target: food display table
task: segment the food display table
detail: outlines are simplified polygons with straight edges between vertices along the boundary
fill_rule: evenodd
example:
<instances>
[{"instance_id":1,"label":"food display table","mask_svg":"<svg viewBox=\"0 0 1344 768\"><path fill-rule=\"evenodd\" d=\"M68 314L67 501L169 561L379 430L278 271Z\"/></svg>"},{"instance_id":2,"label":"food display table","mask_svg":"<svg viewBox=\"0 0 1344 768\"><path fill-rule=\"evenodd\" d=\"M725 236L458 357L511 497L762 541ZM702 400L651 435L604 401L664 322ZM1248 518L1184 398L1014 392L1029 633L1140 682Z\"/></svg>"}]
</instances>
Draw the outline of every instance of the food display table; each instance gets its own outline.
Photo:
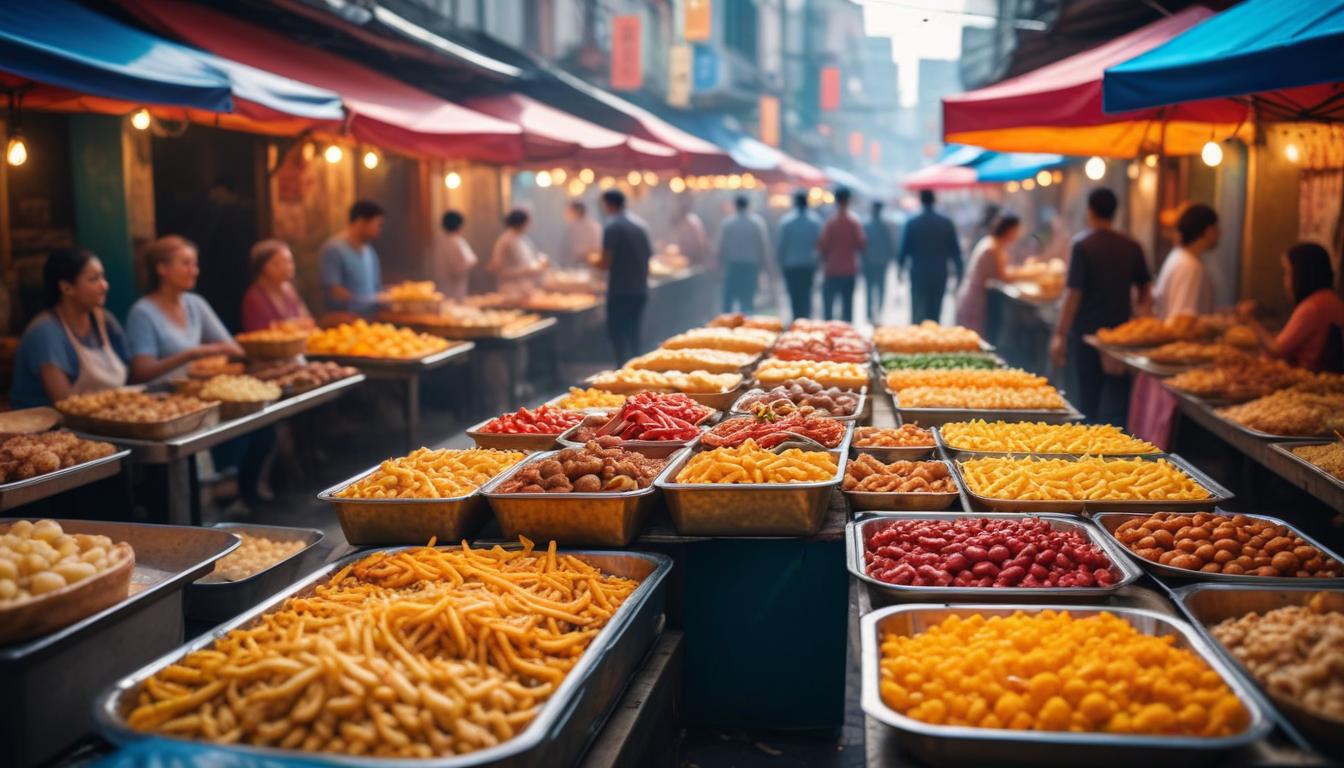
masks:
<instances>
[{"instance_id":1,"label":"food display table","mask_svg":"<svg viewBox=\"0 0 1344 768\"><path fill-rule=\"evenodd\" d=\"M420 421L420 396L421 376L447 365L464 363L475 347L474 342L458 342L447 349L421 358L408 360L332 355L308 355L310 359L328 361L357 368L368 380L385 380L403 382L405 386L405 398L403 402L405 415L406 443L408 450L418 447L418 432Z\"/></svg>"},{"instance_id":2,"label":"food display table","mask_svg":"<svg viewBox=\"0 0 1344 768\"><path fill-rule=\"evenodd\" d=\"M556 316L548 316L530 324L507 329L501 334L474 338L473 343L484 354L498 354L503 356L507 373L507 399L506 408L515 408L521 402L520 383L525 380L526 368L520 361L519 350L526 348L537 356L544 359L540 367L546 371L546 384L553 387L560 385L559 358L553 339L559 322ZM473 365L472 382L477 408L488 410L483 398L490 388L484 377L485 366ZM528 355L528 366L533 355ZM553 343L540 343L548 339Z\"/></svg>"},{"instance_id":3,"label":"food display table","mask_svg":"<svg viewBox=\"0 0 1344 768\"><path fill-rule=\"evenodd\" d=\"M991 341L998 349L1000 354L1013 366L1035 371L1047 371L1051 368L1048 353L1049 339L1058 321L1060 302L1058 297L1046 298L1026 294L1014 283L991 280L985 283L988 294L988 327L999 329Z\"/></svg>"},{"instance_id":4,"label":"food display table","mask_svg":"<svg viewBox=\"0 0 1344 768\"><path fill-rule=\"evenodd\" d=\"M46 498L119 474L125 461L131 453L129 449L123 449L105 457L40 475L29 479L0 484L0 512L5 511Z\"/></svg>"},{"instance_id":5,"label":"food display table","mask_svg":"<svg viewBox=\"0 0 1344 768\"><path fill-rule=\"evenodd\" d=\"M196 454L269 425L330 402L365 380L365 375L356 375L335 381L267 405L264 409L242 417L225 421L178 437L157 441L122 438L102 438L96 435L87 436L96 439L106 439L129 450L131 462L164 466L165 498L161 515L171 524L200 524L199 497L196 486Z\"/></svg>"}]
</instances>

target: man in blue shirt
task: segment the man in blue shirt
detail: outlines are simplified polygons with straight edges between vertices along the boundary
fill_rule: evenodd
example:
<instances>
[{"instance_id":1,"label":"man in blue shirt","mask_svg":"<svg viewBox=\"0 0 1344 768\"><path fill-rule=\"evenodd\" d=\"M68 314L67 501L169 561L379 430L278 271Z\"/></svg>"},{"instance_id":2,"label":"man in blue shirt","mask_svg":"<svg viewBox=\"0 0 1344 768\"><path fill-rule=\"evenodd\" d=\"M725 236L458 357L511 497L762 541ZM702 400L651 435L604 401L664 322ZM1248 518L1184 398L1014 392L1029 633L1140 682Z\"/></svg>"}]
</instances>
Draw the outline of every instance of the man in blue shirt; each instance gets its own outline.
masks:
<instances>
[{"instance_id":1,"label":"man in blue shirt","mask_svg":"<svg viewBox=\"0 0 1344 768\"><path fill-rule=\"evenodd\" d=\"M799 190L793 194L793 209L781 219L778 240L778 258L789 297L793 319L811 317L815 279L818 263L817 243L822 229L822 222L816 214L809 210L807 192Z\"/></svg>"},{"instance_id":2,"label":"man in blue shirt","mask_svg":"<svg viewBox=\"0 0 1344 768\"><path fill-rule=\"evenodd\" d=\"M736 305L738 311L750 315L754 310L754 299L761 266L768 266L769 240L764 219L749 210L749 199L744 195L739 195L734 199L735 213L723 222L719 238L719 261L724 270L723 303L723 312L733 312Z\"/></svg>"},{"instance_id":3,"label":"man in blue shirt","mask_svg":"<svg viewBox=\"0 0 1344 768\"><path fill-rule=\"evenodd\" d=\"M377 295L381 289L381 275L378 257L370 242L380 235L384 220L384 211L377 203L361 199L351 207L346 228L329 239L320 250L321 278L328 312L347 312L370 316L376 308Z\"/></svg>"},{"instance_id":4,"label":"man in blue shirt","mask_svg":"<svg viewBox=\"0 0 1344 768\"><path fill-rule=\"evenodd\" d=\"M871 217L864 225L866 245L862 254L862 266L864 277L867 308L870 322L875 326L880 324L885 297L885 285L888 266L895 261L895 248L889 227L883 216L883 201L872 201Z\"/></svg>"},{"instance_id":5,"label":"man in blue shirt","mask_svg":"<svg viewBox=\"0 0 1344 768\"><path fill-rule=\"evenodd\" d=\"M625 195L618 188L605 191L601 199L608 218L602 237L602 255L597 268L608 270L607 305L607 323L609 336L618 367L640 353L640 330L648 292L648 265L653 251L647 230L627 213Z\"/></svg>"},{"instance_id":6,"label":"man in blue shirt","mask_svg":"<svg viewBox=\"0 0 1344 768\"><path fill-rule=\"evenodd\" d=\"M939 321L943 299L947 286L947 266L949 262L954 266L958 286L963 278L963 265L958 237L952 220L932 210L936 199L931 190L921 190L920 197L922 211L907 222L903 231L897 255L898 272L902 273L908 268L910 272L912 323L917 324L925 320Z\"/></svg>"}]
</instances>

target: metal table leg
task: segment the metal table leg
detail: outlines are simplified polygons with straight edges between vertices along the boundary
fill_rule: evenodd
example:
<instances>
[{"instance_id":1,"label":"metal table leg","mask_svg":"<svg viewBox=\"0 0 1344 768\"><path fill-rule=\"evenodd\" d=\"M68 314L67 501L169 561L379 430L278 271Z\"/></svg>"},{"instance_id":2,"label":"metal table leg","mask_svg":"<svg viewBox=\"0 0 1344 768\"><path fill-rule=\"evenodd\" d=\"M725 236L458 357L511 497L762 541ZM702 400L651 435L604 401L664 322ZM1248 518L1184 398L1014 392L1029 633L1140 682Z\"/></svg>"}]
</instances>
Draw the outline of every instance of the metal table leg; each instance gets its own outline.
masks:
<instances>
[{"instance_id":1,"label":"metal table leg","mask_svg":"<svg viewBox=\"0 0 1344 768\"><path fill-rule=\"evenodd\" d=\"M408 452L413 451L418 448L417 437L420 414L420 377L417 373L406 378L407 389L406 406L406 428Z\"/></svg>"},{"instance_id":2,"label":"metal table leg","mask_svg":"<svg viewBox=\"0 0 1344 768\"><path fill-rule=\"evenodd\" d=\"M199 499L193 499L193 491L195 468L194 457L185 457L164 464L166 495L166 514L168 523L176 525L199 524Z\"/></svg>"}]
</instances>

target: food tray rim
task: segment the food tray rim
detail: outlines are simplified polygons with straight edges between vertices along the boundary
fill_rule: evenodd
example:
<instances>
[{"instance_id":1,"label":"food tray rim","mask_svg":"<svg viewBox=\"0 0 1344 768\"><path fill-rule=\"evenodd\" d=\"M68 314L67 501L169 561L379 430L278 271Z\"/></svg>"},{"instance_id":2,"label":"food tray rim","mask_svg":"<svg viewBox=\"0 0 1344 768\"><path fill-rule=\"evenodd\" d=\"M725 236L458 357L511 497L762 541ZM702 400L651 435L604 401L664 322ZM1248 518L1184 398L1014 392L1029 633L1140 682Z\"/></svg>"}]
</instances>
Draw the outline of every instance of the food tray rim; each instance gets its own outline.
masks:
<instances>
[{"instance_id":1,"label":"food tray rim","mask_svg":"<svg viewBox=\"0 0 1344 768\"><path fill-rule=\"evenodd\" d=\"M737 492L770 491L809 491L832 487L839 487L843 480L848 461L848 450L849 442L847 437L835 448L822 451L834 455L837 461L837 473L827 480L798 483L743 483L735 484L713 483L679 483L665 480L663 476L674 476L672 470L674 466L678 472L691 457L703 451L696 450L700 445L690 446L681 453L670 458L668 467L653 485L661 490L676 492L693 491Z\"/></svg>"},{"instance_id":2,"label":"food tray rim","mask_svg":"<svg viewBox=\"0 0 1344 768\"><path fill-rule=\"evenodd\" d=\"M266 575L274 569L296 558L304 556L325 539L325 533L320 529L308 527L266 524L234 521L218 521L206 527L233 533L235 528L248 532L258 529L292 532L300 532L306 535L297 538L305 542L305 546L297 550L293 553L263 569L243 579L231 581L202 581L212 574L213 570L190 584L193 589L206 589L212 591L230 587L243 588L251 585L259 577Z\"/></svg>"},{"instance_id":3,"label":"food tray rim","mask_svg":"<svg viewBox=\"0 0 1344 768\"><path fill-rule=\"evenodd\" d=\"M106 439L100 439L99 442L107 442L113 444L115 451L109 455L20 480L16 480L0 484L0 499L9 494L18 491L41 485L98 468L116 462L123 461L131 455L131 449L122 447ZM91 439L82 435L81 439Z\"/></svg>"},{"instance_id":4,"label":"food tray rim","mask_svg":"<svg viewBox=\"0 0 1344 768\"><path fill-rule=\"evenodd\" d=\"M630 491L610 492L573 492L562 494L540 493L503 493L496 490L499 485L531 463L547 460L557 454L563 449L535 452L501 473L481 487L478 492L488 500L532 500L545 499L553 501L602 501L636 499L654 494L657 489L657 483L683 455L689 453L689 445L678 449L665 459L664 466L647 487ZM638 448L622 447L638 453Z\"/></svg>"},{"instance_id":5,"label":"food tray rim","mask_svg":"<svg viewBox=\"0 0 1344 768\"><path fill-rule=\"evenodd\" d=\"M944 424L929 428L935 432L935 444L951 459L966 458L1002 458L1006 457L1017 458L1033 457L1042 458L1075 458L1086 456L1101 458L1121 458L1126 459L1159 457L1168 455L1167 451L1159 449L1149 452L1131 452L1117 453L1071 452L1067 453L1028 451L988 451L961 449L948 444L942 434ZM1130 437L1134 435L1125 434Z\"/></svg>"},{"instance_id":6,"label":"food tray rim","mask_svg":"<svg viewBox=\"0 0 1344 768\"><path fill-rule=\"evenodd\" d=\"M1326 445L1332 444L1339 441L1324 438L1297 438L1293 439L1270 443L1270 449L1285 456L1289 459L1300 464L1319 475L1341 489L1344 489L1344 480L1333 475L1321 467L1296 454L1293 449L1298 447Z\"/></svg>"},{"instance_id":7,"label":"food tray rim","mask_svg":"<svg viewBox=\"0 0 1344 768\"><path fill-rule=\"evenodd\" d=\"M844 416L836 416L830 415L823 417L842 422L857 422L862 418L869 395L869 387L865 385L856 390L840 388L845 392L857 395L856 407L852 413ZM764 392L765 390L757 386L753 379L752 385L743 391L733 402L726 413L725 418L752 416L751 412L738 409L740 402L757 390Z\"/></svg>"}]
</instances>

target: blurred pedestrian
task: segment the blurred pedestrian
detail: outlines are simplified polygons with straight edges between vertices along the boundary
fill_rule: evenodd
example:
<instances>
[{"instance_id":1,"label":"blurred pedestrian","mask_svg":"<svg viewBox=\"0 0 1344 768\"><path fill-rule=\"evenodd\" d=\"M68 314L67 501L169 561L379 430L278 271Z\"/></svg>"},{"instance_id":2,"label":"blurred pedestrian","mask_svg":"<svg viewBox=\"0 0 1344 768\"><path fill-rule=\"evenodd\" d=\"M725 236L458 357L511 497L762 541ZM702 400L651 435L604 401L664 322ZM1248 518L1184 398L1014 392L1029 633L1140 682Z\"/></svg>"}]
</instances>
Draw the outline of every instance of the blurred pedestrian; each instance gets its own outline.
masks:
<instances>
[{"instance_id":1,"label":"blurred pedestrian","mask_svg":"<svg viewBox=\"0 0 1344 768\"><path fill-rule=\"evenodd\" d=\"M956 307L956 324L978 331L983 336L987 336L987 291L986 284L989 279L1004 281L1009 258L1008 249L1017 239L1020 233L1020 219L1014 214L1006 213L998 216L991 225L989 232L973 249L966 277L963 281L957 294Z\"/></svg>"},{"instance_id":2,"label":"blurred pedestrian","mask_svg":"<svg viewBox=\"0 0 1344 768\"><path fill-rule=\"evenodd\" d=\"M1284 274L1284 288L1295 306L1287 323L1277 335L1272 334L1254 317L1258 306L1254 300L1243 301L1237 308L1238 315L1253 329L1265 350L1271 355L1312 371L1344 372L1344 302L1334 287L1334 274L1329 255L1325 248L1315 242L1301 242L1288 249L1281 258Z\"/></svg>"},{"instance_id":3,"label":"blurred pedestrian","mask_svg":"<svg viewBox=\"0 0 1344 768\"><path fill-rule=\"evenodd\" d=\"M243 296L241 307L241 323L243 331L257 331L284 323L312 326L312 315L293 284L296 271L294 257L287 243L278 239L265 239L252 246L249 256L253 281Z\"/></svg>"},{"instance_id":4,"label":"blurred pedestrian","mask_svg":"<svg viewBox=\"0 0 1344 768\"><path fill-rule=\"evenodd\" d=\"M702 220L692 209L689 202L685 202L674 224L675 242L681 254L685 256L691 266L713 268L713 252Z\"/></svg>"},{"instance_id":5,"label":"blurred pedestrian","mask_svg":"<svg viewBox=\"0 0 1344 768\"><path fill-rule=\"evenodd\" d=\"M927 189L920 192L921 212L909 220L905 225L897 255L898 275L909 271L911 296L911 322L917 324L926 320L940 322L942 305L947 286L948 264L952 264L956 274L955 290L960 286L964 269L959 241L952 221L934 210L935 194Z\"/></svg>"},{"instance_id":6,"label":"blurred pedestrian","mask_svg":"<svg viewBox=\"0 0 1344 768\"><path fill-rule=\"evenodd\" d=\"M824 225L818 244L824 271L822 288L823 318L827 320L838 318L852 323L854 294L859 258L867 243L863 225L849 209L852 194L848 188L840 187L834 193L836 210ZM839 312L834 308L838 301L840 308Z\"/></svg>"},{"instance_id":7,"label":"blurred pedestrian","mask_svg":"<svg viewBox=\"0 0 1344 768\"><path fill-rule=\"evenodd\" d=\"M587 207L582 201L574 200L567 206L565 214L566 220L565 237L564 268L588 270L597 259L602 248L603 229L601 225L587 214Z\"/></svg>"},{"instance_id":8,"label":"blurred pedestrian","mask_svg":"<svg viewBox=\"0 0 1344 768\"><path fill-rule=\"evenodd\" d=\"M817 245L822 228L822 223L819 217L809 209L807 191L799 190L793 194L793 209L781 219L777 243L779 263L787 289L793 319L812 317L812 300L818 263Z\"/></svg>"},{"instance_id":9,"label":"blurred pedestrian","mask_svg":"<svg viewBox=\"0 0 1344 768\"><path fill-rule=\"evenodd\" d=\"M382 208L375 202L360 199L350 207L347 225L343 231L332 236L320 249L321 279L325 294L327 311L369 315L376 309L377 295L381 289L381 272L379 258L371 243L381 234L385 216Z\"/></svg>"},{"instance_id":10,"label":"blurred pedestrian","mask_svg":"<svg viewBox=\"0 0 1344 768\"><path fill-rule=\"evenodd\" d=\"M895 261L896 250L889 225L883 215L884 203L879 200L872 201L870 218L864 225L867 243L863 251L862 262L869 320L874 326L879 325L885 301L885 285L889 265Z\"/></svg>"},{"instance_id":11,"label":"blurred pedestrian","mask_svg":"<svg viewBox=\"0 0 1344 768\"><path fill-rule=\"evenodd\" d=\"M434 235L429 257L429 274L438 289L448 300L459 301L464 300L468 292L468 281L470 273L479 264L479 259L461 231L465 223L465 216L457 210L449 210L441 217L441 229Z\"/></svg>"},{"instance_id":12,"label":"blurred pedestrian","mask_svg":"<svg viewBox=\"0 0 1344 768\"><path fill-rule=\"evenodd\" d=\"M754 299L761 267L765 265L769 251L769 238L764 220L759 215L749 211L749 199L744 195L738 195L734 201L735 213L723 222L720 232L718 247L719 261L724 271L723 298L723 312L739 311L750 315L754 310Z\"/></svg>"},{"instance_id":13,"label":"blurred pedestrian","mask_svg":"<svg viewBox=\"0 0 1344 768\"><path fill-rule=\"evenodd\" d=\"M1079 408L1092 423L1125 425L1130 386L1129 377L1123 369L1104 362L1098 351L1083 340L1101 328L1118 326L1137 314L1146 314L1151 306L1151 278L1140 244L1112 227L1118 203L1115 193L1105 188L1095 188L1089 194L1087 200L1087 229L1075 239L1072 247L1060 317L1050 343L1050 354L1054 363L1061 368L1068 362L1073 384L1068 388Z\"/></svg>"},{"instance_id":14,"label":"blurred pedestrian","mask_svg":"<svg viewBox=\"0 0 1344 768\"><path fill-rule=\"evenodd\" d=\"M505 228L495 242L487 269L495 275L498 291L516 299L525 297L539 288L542 277L548 266L547 256L538 254L533 243L526 233L530 225L531 217L529 212L522 208L515 208L505 216Z\"/></svg>"},{"instance_id":15,"label":"blurred pedestrian","mask_svg":"<svg viewBox=\"0 0 1344 768\"><path fill-rule=\"evenodd\" d=\"M642 319L647 301L647 284L649 261L652 255L651 241L645 227L633 221L626 211L626 198L622 191L614 188L604 192L601 199L608 219L602 238L602 254L596 266L609 272L607 283L607 328L618 367L639 354Z\"/></svg>"}]
</instances>

